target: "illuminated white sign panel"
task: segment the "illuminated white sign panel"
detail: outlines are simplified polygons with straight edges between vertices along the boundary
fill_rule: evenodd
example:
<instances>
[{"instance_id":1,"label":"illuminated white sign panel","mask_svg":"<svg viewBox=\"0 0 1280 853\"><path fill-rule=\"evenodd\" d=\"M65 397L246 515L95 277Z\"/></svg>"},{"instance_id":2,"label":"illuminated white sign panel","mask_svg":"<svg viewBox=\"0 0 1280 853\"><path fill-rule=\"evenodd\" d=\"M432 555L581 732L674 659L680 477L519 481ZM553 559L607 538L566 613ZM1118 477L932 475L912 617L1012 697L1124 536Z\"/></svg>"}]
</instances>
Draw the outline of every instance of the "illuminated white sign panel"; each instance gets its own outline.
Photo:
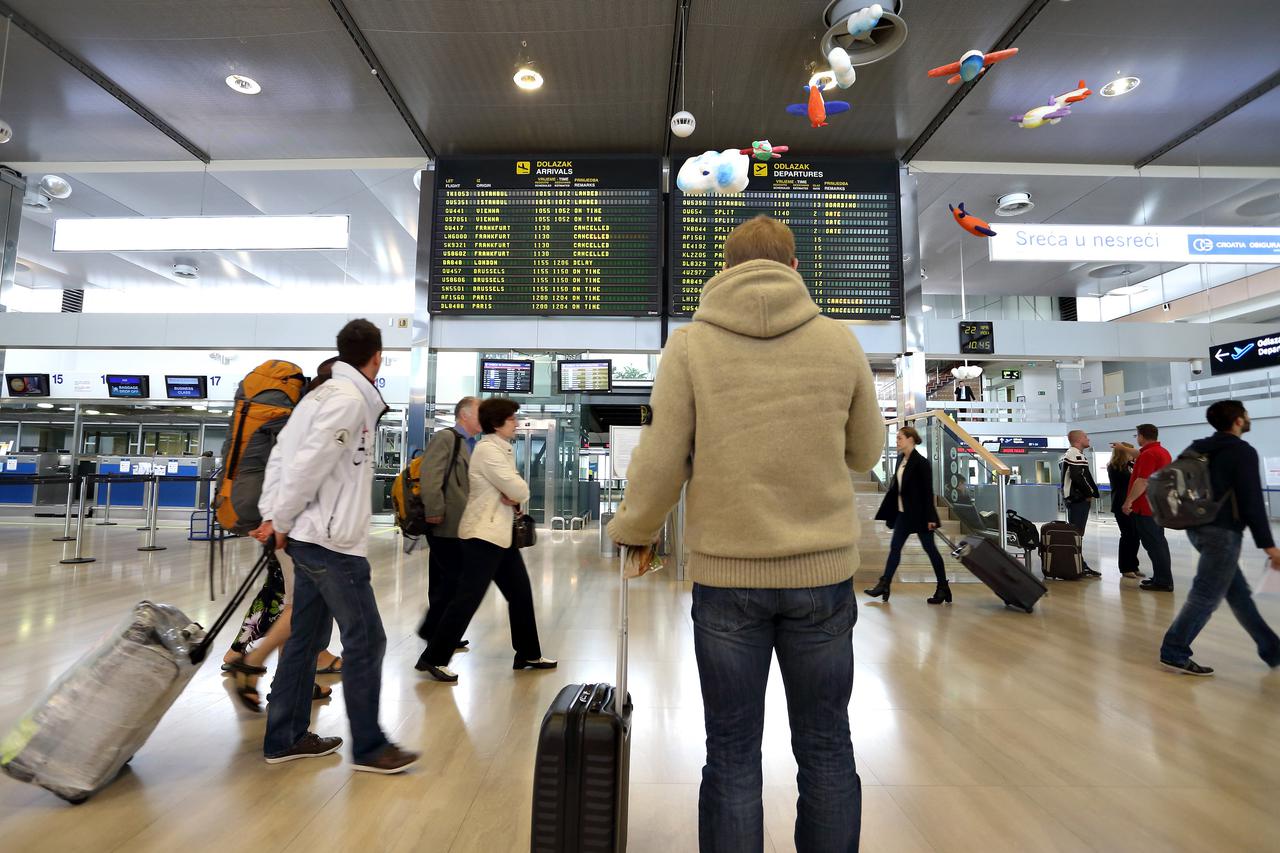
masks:
<instances>
[{"instance_id":1,"label":"illuminated white sign panel","mask_svg":"<svg viewBox=\"0 0 1280 853\"><path fill-rule=\"evenodd\" d=\"M1134 262L1201 263L1243 263L1280 264L1280 228L1205 228L1034 224L1015 226L997 223L997 236L988 239L990 261Z\"/></svg>"},{"instance_id":2,"label":"illuminated white sign panel","mask_svg":"<svg viewBox=\"0 0 1280 853\"><path fill-rule=\"evenodd\" d=\"M345 215L318 216L249 216L81 218L63 218L55 221L53 251L80 252L223 251L347 249L349 241L349 217Z\"/></svg>"}]
</instances>

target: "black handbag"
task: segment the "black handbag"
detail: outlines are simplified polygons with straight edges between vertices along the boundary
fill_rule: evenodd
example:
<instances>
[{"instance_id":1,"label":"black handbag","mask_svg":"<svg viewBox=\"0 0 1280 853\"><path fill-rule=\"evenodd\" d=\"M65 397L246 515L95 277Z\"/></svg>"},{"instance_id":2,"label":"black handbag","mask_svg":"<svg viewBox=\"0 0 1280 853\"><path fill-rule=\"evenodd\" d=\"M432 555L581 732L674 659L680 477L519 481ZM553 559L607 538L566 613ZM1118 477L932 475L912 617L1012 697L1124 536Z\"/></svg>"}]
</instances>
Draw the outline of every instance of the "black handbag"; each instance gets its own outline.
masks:
<instances>
[{"instance_id":1,"label":"black handbag","mask_svg":"<svg viewBox=\"0 0 1280 853\"><path fill-rule=\"evenodd\" d=\"M526 513L521 513L514 516L512 542L517 549L529 548L536 544L537 538L535 523L534 519Z\"/></svg>"}]
</instances>

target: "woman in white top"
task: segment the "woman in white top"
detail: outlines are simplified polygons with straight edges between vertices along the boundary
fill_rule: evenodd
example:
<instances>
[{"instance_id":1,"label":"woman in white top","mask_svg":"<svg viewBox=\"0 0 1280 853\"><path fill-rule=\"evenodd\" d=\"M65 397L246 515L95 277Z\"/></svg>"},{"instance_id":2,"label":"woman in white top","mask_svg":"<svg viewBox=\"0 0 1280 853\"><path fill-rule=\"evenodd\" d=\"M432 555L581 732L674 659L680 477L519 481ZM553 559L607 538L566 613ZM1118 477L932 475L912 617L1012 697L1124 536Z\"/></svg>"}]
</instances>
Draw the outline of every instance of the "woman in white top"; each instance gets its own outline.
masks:
<instances>
[{"instance_id":1,"label":"woman in white top","mask_svg":"<svg viewBox=\"0 0 1280 853\"><path fill-rule=\"evenodd\" d=\"M554 669L558 662L543 657L539 642L530 580L519 550L513 545L513 524L520 506L530 497L530 489L516 469L512 441L516 432L519 404L507 398L490 398L480 403L477 413L483 436L472 452L469 465L469 497L459 528L459 536L466 561L457 591L435 629L416 667L440 681L455 683L459 675L446 667L492 582L508 601L512 644L515 654L513 669Z\"/></svg>"}]
</instances>

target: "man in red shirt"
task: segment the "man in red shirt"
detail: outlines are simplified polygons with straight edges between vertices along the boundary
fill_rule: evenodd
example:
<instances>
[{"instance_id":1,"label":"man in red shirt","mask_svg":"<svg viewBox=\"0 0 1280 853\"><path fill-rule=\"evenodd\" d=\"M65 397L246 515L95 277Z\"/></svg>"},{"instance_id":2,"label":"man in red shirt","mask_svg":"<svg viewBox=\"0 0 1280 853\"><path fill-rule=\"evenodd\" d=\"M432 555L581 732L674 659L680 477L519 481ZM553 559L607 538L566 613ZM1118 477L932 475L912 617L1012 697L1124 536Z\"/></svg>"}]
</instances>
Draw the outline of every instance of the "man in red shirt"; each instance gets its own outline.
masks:
<instances>
[{"instance_id":1,"label":"man in red shirt","mask_svg":"<svg viewBox=\"0 0 1280 853\"><path fill-rule=\"evenodd\" d=\"M1137 441L1140 451L1132 473L1128 494L1121 510L1133 518L1140 540L1152 563L1152 578L1141 582L1140 588L1149 591L1173 592L1173 583L1170 552L1163 528L1154 520L1146 494L1148 479L1157 471L1171 463L1171 454L1158 442L1158 428L1151 424L1142 424L1137 427Z\"/></svg>"}]
</instances>

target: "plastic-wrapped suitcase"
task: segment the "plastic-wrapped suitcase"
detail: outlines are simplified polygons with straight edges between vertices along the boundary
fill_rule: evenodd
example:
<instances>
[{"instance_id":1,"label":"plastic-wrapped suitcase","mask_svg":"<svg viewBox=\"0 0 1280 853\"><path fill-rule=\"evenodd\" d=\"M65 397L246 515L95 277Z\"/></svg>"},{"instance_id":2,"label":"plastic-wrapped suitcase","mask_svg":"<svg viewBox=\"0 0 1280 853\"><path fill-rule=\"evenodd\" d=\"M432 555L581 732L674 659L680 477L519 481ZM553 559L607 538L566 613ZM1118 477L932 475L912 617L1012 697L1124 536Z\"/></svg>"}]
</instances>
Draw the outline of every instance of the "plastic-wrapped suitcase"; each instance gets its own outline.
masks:
<instances>
[{"instance_id":1,"label":"plastic-wrapped suitcase","mask_svg":"<svg viewBox=\"0 0 1280 853\"><path fill-rule=\"evenodd\" d=\"M38 785L73 803L81 803L110 783L144 743L197 670L219 630L239 607L247 592L274 556L264 552L221 616L208 633L174 606L140 601L127 618L59 678L0 741L0 767L13 778Z\"/></svg>"},{"instance_id":2,"label":"plastic-wrapped suitcase","mask_svg":"<svg viewBox=\"0 0 1280 853\"><path fill-rule=\"evenodd\" d=\"M943 535L943 539L952 549L952 553L964 566L984 583L1008 606L1031 613L1035 604L1047 591L1043 583L996 543L981 536L965 536L958 547Z\"/></svg>"},{"instance_id":3,"label":"plastic-wrapped suitcase","mask_svg":"<svg viewBox=\"0 0 1280 853\"><path fill-rule=\"evenodd\" d=\"M531 853L623 853L626 848L632 705L626 687L627 659L627 579L620 571L620 620L616 687L605 684L572 684L563 688L551 704L542 723L536 758L532 811ZM622 566L626 560L626 549L622 548ZM626 697L620 709L618 697Z\"/></svg>"},{"instance_id":4,"label":"plastic-wrapped suitcase","mask_svg":"<svg viewBox=\"0 0 1280 853\"><path fill-rule=\"evenodd\" d=\"M1075 581L1083 577L1082 535L1074 526L1065 522L1048 522L1041 527L1039 549L1044 577L1048 579Z\"/></svg>"}]
</instances>

